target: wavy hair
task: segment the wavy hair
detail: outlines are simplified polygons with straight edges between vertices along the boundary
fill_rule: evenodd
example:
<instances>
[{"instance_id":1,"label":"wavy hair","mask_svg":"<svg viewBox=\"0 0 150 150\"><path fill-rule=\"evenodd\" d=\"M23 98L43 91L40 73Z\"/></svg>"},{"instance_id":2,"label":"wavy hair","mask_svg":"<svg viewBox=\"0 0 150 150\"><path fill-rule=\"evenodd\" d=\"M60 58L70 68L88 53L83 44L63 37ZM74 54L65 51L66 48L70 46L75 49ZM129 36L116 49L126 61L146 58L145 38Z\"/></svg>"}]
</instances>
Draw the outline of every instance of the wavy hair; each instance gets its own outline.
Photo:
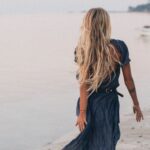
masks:
<instances>
[{"instance_id":1,"label":"wavy hair","mask_svg":"<svg viewBox=\"0 0 150 150\"><path fill-rule=\"evenodd\" d=\"M81 85L85 83L89 86L88 87L87 91L91 91L91 93L96 90L96 92L98 88L102 83L103 81L107 79L111 79L111 73L114 72L115 74L115 63L119 61L119 58L117 53L114 47L110 42L111 30L110 18L108 13L107 12L107 11L102 8L93 8L88 11L84 17L81 27L81 32L79 40L77 46L75 50L76 58L76 60L78 67L77 71L79 84Z\"/></svg>"}]
</instances>

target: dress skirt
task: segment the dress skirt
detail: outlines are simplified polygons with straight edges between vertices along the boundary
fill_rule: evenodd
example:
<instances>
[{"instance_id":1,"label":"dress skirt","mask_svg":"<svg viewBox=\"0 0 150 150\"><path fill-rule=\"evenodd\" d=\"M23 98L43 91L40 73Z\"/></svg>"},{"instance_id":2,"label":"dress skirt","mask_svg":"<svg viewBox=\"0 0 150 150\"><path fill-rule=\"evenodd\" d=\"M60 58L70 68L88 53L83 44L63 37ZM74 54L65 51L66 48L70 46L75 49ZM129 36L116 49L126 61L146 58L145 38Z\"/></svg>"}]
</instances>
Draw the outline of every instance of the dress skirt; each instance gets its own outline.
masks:
<instances>
[{"instance_id":1,"label":"dress skirt","mask_svg":"<svg viewBox=\"0 0 150 150\"><path fill-rule=\"evenodd\" d=\"M114 91L109 93L101 92L95 92L88 98L88 102L86 114L86 118L87 122L86 126L83 131L78 134L75 138L71 140L68 144L64 146L62 150L115 150L117 142L118 141L120 137L120 133L119 122L120 122L119 115L119 103L118 92ZM79 100L80 102L80 98L78 98L76 108L76 115L79 115L79 110L80 106Z\"/></svg>"}]
</instances>

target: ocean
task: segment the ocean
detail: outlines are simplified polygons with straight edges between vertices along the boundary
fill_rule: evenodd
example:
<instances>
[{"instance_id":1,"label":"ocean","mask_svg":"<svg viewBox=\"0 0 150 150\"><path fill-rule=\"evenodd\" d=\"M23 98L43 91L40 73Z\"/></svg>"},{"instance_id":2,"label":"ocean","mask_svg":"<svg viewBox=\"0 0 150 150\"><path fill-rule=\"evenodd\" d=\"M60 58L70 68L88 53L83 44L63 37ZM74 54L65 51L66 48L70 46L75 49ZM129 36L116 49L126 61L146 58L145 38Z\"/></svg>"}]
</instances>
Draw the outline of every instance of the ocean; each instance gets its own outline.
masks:
<instances>
[{"instance_id":1,"label":"ocean","mask_svg":"<svg viewBox=\"0 0 150 150\"><path fill-rule=\"evenodd\" d=\"M71 131L75 126L76 117L75 116L75 108L78 96L79 96L79 89L77 81L75 77L76 66L74 63L74 57L73 53L79 36L81 23L84 13L75 13L53 13L4 15L0 15L0 98L0 150L36 150L46 144ZM110 13L112 25L112 37L124 40L128 46L131 62L131 67L136 87L138 97L142 108L147 110L150 106L149 96L150 86L150 73L149 69L150 61L150 29L144 30L142 26L150 25L150 14L144 13ZM121 74L119 91L125 95L124 98L120 98L120 106L121 118L123 121L123 116L132 113L132 102L130 97L124 84L122 74Z\"/></svg>"}]
</instances>

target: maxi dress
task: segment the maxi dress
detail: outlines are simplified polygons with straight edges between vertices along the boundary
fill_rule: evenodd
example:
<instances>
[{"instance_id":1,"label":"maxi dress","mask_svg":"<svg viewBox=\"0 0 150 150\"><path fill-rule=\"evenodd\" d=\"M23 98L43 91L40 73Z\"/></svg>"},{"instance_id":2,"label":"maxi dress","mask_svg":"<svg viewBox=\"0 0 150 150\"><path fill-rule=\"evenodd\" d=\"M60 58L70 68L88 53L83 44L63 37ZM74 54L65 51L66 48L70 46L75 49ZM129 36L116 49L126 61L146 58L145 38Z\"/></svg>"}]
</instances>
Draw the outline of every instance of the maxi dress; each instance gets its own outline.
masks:
<instances>
[{"instance_id":1,"label":"maxi dress","mask_svg":"<svg viewBox=\"0 0 150 150\"><path fill-rule=\"evenodd\" d=\"M119 62L116 70L114 75L114 73L112 73L112 77L110 82L109 83L103 82L100 87L99 87L97 92L95 91L89 96L86 114L86 118L87 122L86 126L82 132L81 132L73 139L62 148L62 150L114 150L116 149L116 145L118 141L120 138L120 129L119 125L120 121L119 110L120 107L119 102L119 97L117 96L122 96L123 98L123 94L122 94L117 91L117 87L120 85L119 82L120 69L125 65L129 63L131 60L129 57L129 53L128 48L124 41L117 39L111 39L110 41L117 49L120 53L121 54L121 58L120 63ZM76 116L80 115L79 114L80 105L79 100L80 102L80 96L77 101L76 108ZM104 92L106 88L113 89L112 92Z\"/></svg>"}]
</instances>

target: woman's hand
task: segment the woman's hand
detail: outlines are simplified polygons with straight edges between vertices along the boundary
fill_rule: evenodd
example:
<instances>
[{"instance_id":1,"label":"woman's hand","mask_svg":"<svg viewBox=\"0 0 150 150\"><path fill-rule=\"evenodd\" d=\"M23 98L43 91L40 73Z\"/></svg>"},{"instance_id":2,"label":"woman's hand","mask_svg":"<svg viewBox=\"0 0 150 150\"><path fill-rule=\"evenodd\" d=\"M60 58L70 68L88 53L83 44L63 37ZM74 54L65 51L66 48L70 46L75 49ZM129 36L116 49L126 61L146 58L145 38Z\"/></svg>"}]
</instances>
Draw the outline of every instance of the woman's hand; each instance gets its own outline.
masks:
<instances>
[{"instance_id":1,"label":"woman's hand","mask_svg":"<svg viewBox=\"0 0 150 150\"><path fill-rule=\"evenodd\" d=\"M137 123L138 122L142 121L140 120L142 119L143 120L144 119L143 114L141 110L139 105L134 105L133 107L133 111L136 116Z\"/></svg>"},{"instance_id":2,"label":"woman's hand","mask_svg":"<svg viewBox=\"0 0 150 150\"><path fill-rule=\"evenodd\" d=\"M86 112L84 111L85 112L80 112L79 116L78 117L75 125L77 125L75 126L79 125L79 129L81 133L84 129L87 123L86 118Z\"/></svg>"}]
</instances>

